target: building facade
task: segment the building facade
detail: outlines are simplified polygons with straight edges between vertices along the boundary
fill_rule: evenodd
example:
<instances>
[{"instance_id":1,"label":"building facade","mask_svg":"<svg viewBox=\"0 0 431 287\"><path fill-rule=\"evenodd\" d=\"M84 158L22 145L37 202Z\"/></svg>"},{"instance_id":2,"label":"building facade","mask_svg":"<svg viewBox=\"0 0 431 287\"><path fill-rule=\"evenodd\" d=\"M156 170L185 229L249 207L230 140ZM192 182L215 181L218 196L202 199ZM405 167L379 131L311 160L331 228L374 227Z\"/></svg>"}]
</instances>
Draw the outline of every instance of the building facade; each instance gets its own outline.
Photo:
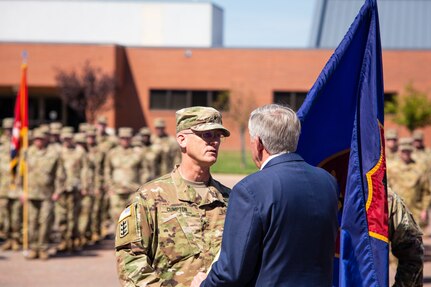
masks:
<instances>
[{"instance_id":1,"label":"building facade","mask_svg":"<svg viewBox=\"0 0 431 287\"><path fill-rule=\"evenodd\" d=\"M117 88L115 94L108 100L107 107L103 111L107 116L111 127L130 126L136 130L144 125L153 129L153 118L162 117L166 119L169 133L175 134L175 109L193 105L205 105L214 106L223 110L224 123L232 132L232 136L223 143L225 149L238 150L240 146L237 115L243 113L247 117L249 108L274 102L287 103L297 110L333 51L332 49L244 49L222 48L166 48L128 47L116 45L107 45L12 43L0 43L0 118L12 115L15 96L20 77L20 54L25 49L28 54L28 80L30 101L29 105L31 124L49 122L54 114L65 124L73 123L73 113L59 97L55 78L58 71L79 71L86 62L90 63L115 77ZM419 90L429 92L431 88L431 50L384 50L383 56L385 95L389 100L402 93L406 85L411 83ZM243 109L236 110L236 116L231 116L232 106L239 99ZM386 126L394 126L388 116ZM431 136L427 136L426 143L431 145ZM407 132L401 129L401 134Z\"/></svg>"}]
</instances>

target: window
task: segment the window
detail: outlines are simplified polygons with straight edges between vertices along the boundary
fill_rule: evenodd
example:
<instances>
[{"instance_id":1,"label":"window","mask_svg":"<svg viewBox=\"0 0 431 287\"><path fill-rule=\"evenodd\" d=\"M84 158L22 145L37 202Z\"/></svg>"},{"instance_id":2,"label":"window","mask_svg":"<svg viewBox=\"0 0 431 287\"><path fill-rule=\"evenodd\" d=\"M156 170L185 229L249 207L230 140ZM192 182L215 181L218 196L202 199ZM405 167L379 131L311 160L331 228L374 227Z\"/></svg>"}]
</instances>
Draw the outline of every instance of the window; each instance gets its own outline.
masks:
<instances>
[{"instance_id":1,"label":"window","mask_svg":"<svg viewBox=\"0 0 431 287\"><path fill-rule=\"evenodd\" d=\"M203 90L150 90L150 109L172 110L176 110L187 107L194 106L210 106L220 110L228 110L229 94L225 91Z\"/></svg>"},{"instance_id":2,"label":"window","mask_svg":"<svg viewBox=\"0 0 431 287\"><path fill-rule=\"evenodd\" d=\"M294 111L298 111L304 101L307 94L306 92L298 92L278 91L274 91L273 96L273 102L277 104L286 105L293 109Z\"/></svg>"}]
</instances>

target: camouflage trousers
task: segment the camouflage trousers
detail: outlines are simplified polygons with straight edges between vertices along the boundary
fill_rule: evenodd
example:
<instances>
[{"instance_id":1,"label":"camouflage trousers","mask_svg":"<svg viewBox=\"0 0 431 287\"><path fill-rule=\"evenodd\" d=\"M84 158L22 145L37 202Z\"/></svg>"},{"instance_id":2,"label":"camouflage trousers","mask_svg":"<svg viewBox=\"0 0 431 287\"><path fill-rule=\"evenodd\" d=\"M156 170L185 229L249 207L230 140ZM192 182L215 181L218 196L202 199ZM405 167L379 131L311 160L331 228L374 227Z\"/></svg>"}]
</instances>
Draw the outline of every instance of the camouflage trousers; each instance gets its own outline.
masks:
<instances>
[{"instance_id":1,"label":"camouflage trousers","mask_svg":"<svg viewBox=\"0 0 431 287\"><path fill-rule=\"evenodd\" d=\"M62 240L72 240L78 238L78 219L80 207L80 195L77 190L70 192L66 192L62 193L56 203L55 214L58 227Z\"/></svg>"},{"instance_id":2,"label":"camouflage trousers","mask_svg":"<svg viewBox=\"0 0 431 287\"><path fill-rule=\"evenodd\" d=\"M49 236L51 232L51 228L54 218L52 210L53 209L53 205L51 200L29 200L29 244L31 249L35 251L44 251L48 250Z\"/></svg>"},{"instance_id":3,"label":"camouflage trousers","mask_svg":"<svg viewBox=\"0 0 431 287\"><path fill-rule=\"evenodd\" d=\"M94 197L93 209L91 219L91 229L93 234L101 235L102 225L103 219L103 204L105 200L105 194L102 192L98 193Z\"/></svg>"},{"instance_id":4,"label":"camouflage trousers","mask_svg":"<svg viewBox=\"0 0 431 287\"><path fill-rule=\"evenodd\" d=\"M110 203L111 219L112 219L114 223L118 222L119 217L122 212L127 206L129 203L129 201L134 194L135 193L128 193L126 194L111 194L110 197Z\"/></svg>"},{"instance_id":5,"label":"camouflage trousers","mask_svg":"<svg viewBox=\"0 0 431 287\"><path fill-rule=\"evenodd\" d=\"M4 228L6 237L8 239L13 239L20 240L21 238L22 215L22 205L19 199L17 198L8 198L7 203L7 219L6 219L4 224L5 224Z\"/></svg>"},{"instance_id":6,"label":"camouflage trousers","mask_svg":"<svg viewBox=\"0 0 431 287\"><path fill-rule=\"evenodd\" d=\"M88 239L90 239L92 234L91 229L91 221L92 217L94 200L94 196L90 195L84 195L81 199L79 220L78 224L78 228L80 236L80 237L84 237Z\"/></svg>"},{"instance_id":7,"label":"camouflage trousers","mask_svg":"<svg viewBox=\"0 0 431 287\"><path fill-rule=\"evenodd\" d=\"M6 222L10 221L9 220L9 215L7 205L8 207L8 198L6 197L1 197L0 200L0 232L2 236L2 237L6 237L7 233L6 228Z\"/></svg>"}]
</instances>

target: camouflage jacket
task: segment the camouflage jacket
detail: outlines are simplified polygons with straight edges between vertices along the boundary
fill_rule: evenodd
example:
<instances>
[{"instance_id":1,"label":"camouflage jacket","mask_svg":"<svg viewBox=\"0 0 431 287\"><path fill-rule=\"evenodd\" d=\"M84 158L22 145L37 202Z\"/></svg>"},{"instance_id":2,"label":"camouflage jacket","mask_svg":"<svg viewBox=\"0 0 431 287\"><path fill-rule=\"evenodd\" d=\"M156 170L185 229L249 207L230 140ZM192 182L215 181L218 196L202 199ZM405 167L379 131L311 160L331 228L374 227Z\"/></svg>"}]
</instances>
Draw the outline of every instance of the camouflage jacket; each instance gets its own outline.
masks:
<instances>
[{"instance_id":1,"label":"camouflage jacket","mask_svg":"<svg viewBox=\"0 0 431 287\"><path fill-rule=\"evenodd\" d=\"M10 169L10 160L11 162L10 153L10 143L5 142L4 144L0 146L0 198L7 198L10 192L12 181L12 175Z\"/></svg>"},{"instance_id":2,"label":"camouflage jacket","mask_svg":"<svg viewBox=\"0 0 431 287\"><path fill-rule=\"evenodd\" d=\"M143 185L147 182L156 178L158 173L158 169L157 166L160 161L159 159L160 155L160 153L156 150L155 149L153 145L149 146L144 146L141 148L142 156L143 159L141 172L140 176L141 178L140 180Z\"/></svg>"},{"instance_id":3,"label":"camouflage jacket","mask_svg":"<svg viewBox=\"0 0 431 287\"><path fill-rule=\"evenodd\" d=\"M80 191L82 186L82 182L85 175L87 171L87 160L85 151L82 147L66 148L64 147L61 152L60 161L61 166L60 171L59 179L61 182L62 189L60 190L63 192L73 192Z\"/></svg>"},{"instance_id":4,"label":"camouflage jacket","mask_svg":"<svg viewBox=\"0 0 431 287\"><path fill-rule=\"evenodd\" d=\"M388 192L388 200L389 218L388 222L389 228L389 239L391 243L391 249L392 253L398 260L398 264L394 286L401 287L409 287L422 286L423 272L424 248L422 240L422 234L421 230L413 218L412 214L409 211L400 197L389 189Z\"/></svg>"},{"instance_id":5,"label":"camouflage jacket","mask_svg":"<svg viewBox=\"0 0 431 287\"><path fill-rule=\"evenodd\" d=\"M122 146L118 146L110 150L105 159L105 188L112 193L119 194L130 194L136 191L140 185L140 172L142 161L142 156L140 153L136 153L132 147L128 148L123 148Z\"/></svg>"},{"instance_id":6,"label":"camouflage jacket","mask_svg":"<svg viewBox=\"0 0 431 287\"><path fill-rule=\"evenodd\" d=\"M118 270L120 281L123 286L189 286L195 275L200 271L206 272L221 247L222 234L227 206L229 189L212 179L205 194L202 198L194 188L187 184L181 177L176 167L172 172L146 184L139 189L132 203L123 212L119 219L117 227L115 244Z\"/></svg>"},{"instance_id":7,"label":"camouflage jacket","mask_svg":"<svg viewBox=\"0 0 431 287\"><path fill-rule=\"evenodd\" d=\"M27 154L28 183L29 199L36 200L49 200L55 191L59 191L60 186L59 180L60 162L59 154L51 151L46 148L40 150L33 146L28 149Z\"/></svg>"}]
</instances>

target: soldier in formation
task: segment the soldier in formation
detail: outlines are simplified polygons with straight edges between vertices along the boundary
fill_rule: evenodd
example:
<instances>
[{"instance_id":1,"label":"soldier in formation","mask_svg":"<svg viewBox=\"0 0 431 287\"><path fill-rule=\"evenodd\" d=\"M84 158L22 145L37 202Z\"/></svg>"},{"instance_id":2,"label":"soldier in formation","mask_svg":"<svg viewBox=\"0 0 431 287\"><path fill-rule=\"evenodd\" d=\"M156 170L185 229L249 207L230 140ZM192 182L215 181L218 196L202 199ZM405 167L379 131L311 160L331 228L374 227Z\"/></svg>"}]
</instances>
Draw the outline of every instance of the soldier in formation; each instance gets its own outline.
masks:
<instances>
[{"instance_id":1,"label":"soldier in formation","mask_svg":"<svg viewBox=\"0 0 431 287\"><path fill-rule=\"evenodd\" d=\"M210 173L210 167L215 163L222 137L230 135L229 131L222 125L221 114L213 108L203 107L193 107L176 111L176 141L181 151L181 162L168 173L142 186L134 195L133 201L122 213L118 220L115 243L118 271L122 286L189 286L195 274L199 271L207 271L221 246L222 233L227 206L229 189L213 179Z\"/></svg>"},{"instance_id":2,"label":"soldier in formation","mask_svg":"<svg viewBox=\"0 0 431 287\"><path fill-rule=\"evenodd\" d=\"M5 242L2 246L2 250L7 250L11 249L15 251L19 250L20 245L21 212L21 203L19 199L19 192L14 183L14 179L10 169L11 133L13 125L13 118L7 118L2 121L3 132L0 147L0 225L1 236L4 238Z\"/></svg>"},{"instance_id":3,"label":"soldier in formation","mask_svg":"<svg viewBox=\"0 0 431 287\"><path fill-rule=\"evenodd\" d=\"M72 127L64 127L58 122L42 125L28 132L30 145L27 152L29 216L28 220L30 249L27 259L48 259L50 255L60 251L77 252L87 245L97 243L109 234L109 226L116 222L121 210L125 208L130 195L141 185L161 175L159 165L174 165L175 160L161 153L163 149L169 154L175 154L155 143L149 129L145 128L135 133L140 144L135 147L131 147L131 139L134 135L132 128L120 128L118 135L107 133L107 118L102 116L97 119L95 126L87 124L79 125L79 133L75 133ZM17 250L21 248L23 233L22 216L23 182L21 176L13 177L10 171L10 150L13 119L8 118L2 121L0 141L0 236L2 240L1 249L6 250ZM165 132L162 137L168 137Z\"/></svg>"},{"instance_id":4,"label":"soldier in formation","mask_svg":"<svg viewBox=\"0 0 431 287\"><path fill-rule=\"evenodd\" d=\"M388 183L394 191L398 193L404 201L409 210L411 211L416 222L420 224L424 228L427 224L427 210L431 200L430 181L428 167L420 160L416 160L413 158L414 148L412 144L412 138L401 138L399 141L399 157L392 162L388 162L387 169Z\"/></svg>"}]
</instances>

